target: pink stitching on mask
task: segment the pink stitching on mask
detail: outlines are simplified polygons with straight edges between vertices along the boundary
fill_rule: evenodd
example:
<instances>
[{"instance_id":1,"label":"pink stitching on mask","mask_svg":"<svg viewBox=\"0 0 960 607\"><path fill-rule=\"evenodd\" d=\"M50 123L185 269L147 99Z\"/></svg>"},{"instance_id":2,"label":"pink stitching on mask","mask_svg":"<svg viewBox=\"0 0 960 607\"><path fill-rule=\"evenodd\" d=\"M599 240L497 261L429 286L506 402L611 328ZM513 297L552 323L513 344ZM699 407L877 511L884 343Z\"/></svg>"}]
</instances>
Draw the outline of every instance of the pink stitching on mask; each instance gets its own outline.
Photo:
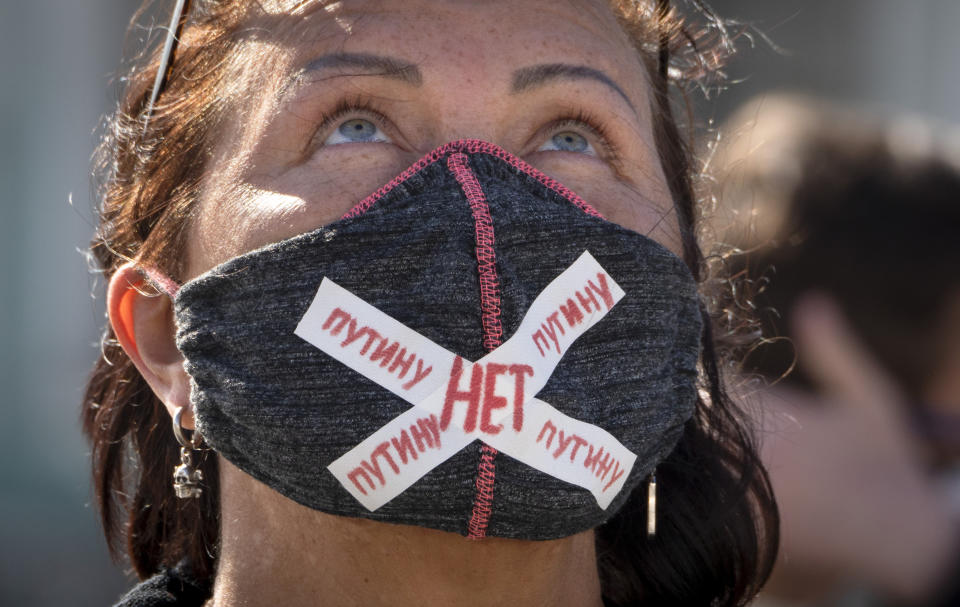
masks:
<instances>
[{"instance_id":1,"label":"pink stitching on mask","mask_svg":"<svg viewBox=\"0 0 960 607\"><path fill-rule=\"evenodd\" d=\"M475 224L476 255L478 263L483 334L483 346L488 353L502 344L502 332L499 286L494 245L495 241L493 224L487 200L478 180L468 165L468 157L463 152L455 152L448 157L447 166L460 185L471 208ZM475 482L476 492L473 510L468 526L468 539L481 539L485 536L492 510L496 449L483 443Z\"/></svg>"},{"instance_id":2,"label":"pink stitching on mask","mask_svg":"<svg viewBox=\"0 0 960 607\"><path fill-rule=\"evenodd\" d=\"M535 179L543 185L559 194L587 214L599 218L604 218L594 207L556 180L546 175L519 158L496 145L485 141L473 139L461 139L443 145L430 152L389 182L361 201L343 215L341 219L354 218L360 216L382 197L415 174L452 152L484 153L501 159L520 171Z\"/></svg>"},{"instance_id":3,"label":"pink stitching on mask","mask_svg":"<svg viewBox=\"0 0 960 607\"><path fill-rule=\"evenodd\" d=\"M492 219L486 198L476 177L467 164L467 156L462 153L454 153L448 157L447 165L461 186L472 210L475 226L476 250L480 287L483 334L483 345L486 351L491 351L500 345L503 331L500 319L500 307L499 284L495 263L494 238L494 231Z\"/></svg>"},{"instance_id":4,"label":"pink stitching on mask","mask_svg":"<svg viewBox=\"0 0 960 607\"><path fill-rule=\"evenodd\" d=\"M498 146L481 140L461 139L441 146L430 152L389 182L361 201L343 215L342 220L361 216L390 191L414 175L438 161L448 154L447 165L456 178L469 202L475 222L478 268L481 290L481 302L484 349L491 351L500 345L502 336L498 277L496 273L493 226L488 204L476 177L467 165L467 158L464 152L488 154L499 158L560 195L588 215L603 219L602 214L576 194L555 180ZM486 444L482 444L475 486L476 490L473 510L468 526L468 539L481 539L485 537L492 510L495 475L495 457L499 451Z\"/></svg>"},{"instance_id":5,"label":"pink stitching on mask","mask_svg":"<svg viewBox=\"0 0 960 607\"><path fill-rule=\"evenodd\" d=\"M496 449L484 443L481 448L481 453L475 485L476 491L473 511L468 526L468 539L481 539L485 537L492 510L494 481L495 483L495 466L494 459L498 452Z\"/></svg>"}]
</instances>

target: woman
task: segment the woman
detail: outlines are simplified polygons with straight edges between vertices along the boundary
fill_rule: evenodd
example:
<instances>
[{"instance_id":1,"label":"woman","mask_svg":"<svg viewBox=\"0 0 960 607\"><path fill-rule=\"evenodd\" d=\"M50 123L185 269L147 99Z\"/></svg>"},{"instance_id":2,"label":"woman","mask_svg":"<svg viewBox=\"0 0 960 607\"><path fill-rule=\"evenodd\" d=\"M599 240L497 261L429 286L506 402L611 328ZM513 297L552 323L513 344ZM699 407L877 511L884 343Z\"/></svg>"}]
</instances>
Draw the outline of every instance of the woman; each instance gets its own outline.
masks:
<instances>
[{"instance_id":1,"label":"woman","mask_svg":"<svg viewBox=\"0 0 960 607\"><path fill-rule=\"evenodd\" d=\"M106 350L89 384L84 411L103 523L116 553L122 535L137 574L150 580L133 591L125 604L360 604L740 605L752 598L768 574L776 544L776 513L769 485L739 414L722 392L711 338L692 287L701 259L694 235L690 164L667 103L669 43L687 39L665 3L391 2L197 2L185 12L174 58L165 72L156 57L135 70L100 157L107 172L100 230L93 248L109 280ZM138 459L133 487L123 466L127 444ZM158 66L163 79L155 108L150 101ZM175 492L169 474L183 455ZM196 412L198 435L188 436Z\"/></svg>"}]
</instances>

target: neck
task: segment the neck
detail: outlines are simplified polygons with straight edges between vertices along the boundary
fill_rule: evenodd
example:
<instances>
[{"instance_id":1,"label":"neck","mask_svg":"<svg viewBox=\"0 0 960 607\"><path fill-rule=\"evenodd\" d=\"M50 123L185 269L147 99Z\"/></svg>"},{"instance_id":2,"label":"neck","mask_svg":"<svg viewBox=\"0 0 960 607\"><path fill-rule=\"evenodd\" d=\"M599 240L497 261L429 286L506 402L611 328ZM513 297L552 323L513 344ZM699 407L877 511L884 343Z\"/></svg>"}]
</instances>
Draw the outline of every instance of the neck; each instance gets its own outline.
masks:
<instances>
[{"instance_id":1,"label":"neck","mask_svg":"<svg viewBox=\"0 0 960 607\"><path fill-rule=\"evenodd\" d=\"M322 514L286 499L220 459L222 521L220 554L211 604L215 607L256 607L280 604L290 607L319 605L389 607L448 605L472 606L510 604L554 606L602 606L592 531L557 540L535 542L497 538L471 541L455 534L426 529Z\"/></svg>"}]
</instances>

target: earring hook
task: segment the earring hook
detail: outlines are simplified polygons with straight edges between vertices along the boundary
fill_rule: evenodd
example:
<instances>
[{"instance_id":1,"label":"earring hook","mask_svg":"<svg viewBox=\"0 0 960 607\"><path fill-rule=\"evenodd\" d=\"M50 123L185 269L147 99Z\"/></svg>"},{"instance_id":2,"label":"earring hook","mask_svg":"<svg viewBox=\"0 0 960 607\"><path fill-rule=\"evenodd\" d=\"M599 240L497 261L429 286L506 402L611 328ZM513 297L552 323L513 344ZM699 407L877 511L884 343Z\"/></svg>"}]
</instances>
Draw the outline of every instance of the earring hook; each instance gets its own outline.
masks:
<instances>
[{"instance_id":1,"label":"earring hook","mask_svg":"<svg viewBox=\"0 0 960 607\"><path fill-rule=\"evenodd\" d=\"M200 448L203 439L199 432L195 430L191 432L189 440L184 433L184 429L182 425L182 416L187 407L178 407L173 418L173 432L178 442L182 447L196 450Z\"/></svg>"}]
</instances>

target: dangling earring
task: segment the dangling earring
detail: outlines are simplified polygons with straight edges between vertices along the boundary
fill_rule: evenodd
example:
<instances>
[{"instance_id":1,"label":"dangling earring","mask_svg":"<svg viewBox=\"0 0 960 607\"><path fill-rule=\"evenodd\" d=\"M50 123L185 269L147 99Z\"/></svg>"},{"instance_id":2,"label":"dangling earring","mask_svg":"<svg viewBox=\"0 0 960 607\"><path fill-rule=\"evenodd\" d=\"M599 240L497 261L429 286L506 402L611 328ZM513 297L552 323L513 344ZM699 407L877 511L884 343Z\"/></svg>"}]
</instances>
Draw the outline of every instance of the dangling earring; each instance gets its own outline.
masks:
<instances>
[{"instance_id":1,"label":"dangling earring","mask_svg":"<svg viewBox=\"0 0 960 607\"><path fill-rule=\"evenodd\" d=\"M173 432L180 445L181 464L175 467L173 474L173 484L177 498L199 498L203 491L200 483L203 479L203 471L193 468L192 451L199 449L202 443L202 437L198 431L194 430L189 440L185 436L182 424L182 418L185 408L180 406L173 417Z\"/></svg>"},{"instance_id":2,"label":"dangling earring","mask_svg":"<svg viewBox=\"0 0 960 607\"><path fill-rule=\"evenodd\" d=\"M651 474L648 484L647 528L647 533L648 537L652 537L656 535L656 477L655 471Z\"/></svg>"}]
</instances>

